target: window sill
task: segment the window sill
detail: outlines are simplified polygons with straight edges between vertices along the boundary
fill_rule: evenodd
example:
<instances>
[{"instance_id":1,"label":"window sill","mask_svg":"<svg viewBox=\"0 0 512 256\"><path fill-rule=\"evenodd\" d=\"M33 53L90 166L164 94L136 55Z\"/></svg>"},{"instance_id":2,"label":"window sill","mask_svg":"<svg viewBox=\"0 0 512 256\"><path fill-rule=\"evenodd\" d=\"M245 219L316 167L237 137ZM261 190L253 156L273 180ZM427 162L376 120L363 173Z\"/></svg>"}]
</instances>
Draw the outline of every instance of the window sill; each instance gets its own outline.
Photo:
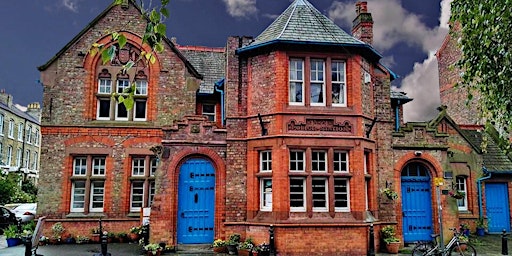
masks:
<instances>
[{"instance_id":1,"label":"window sill","mask_svg":"<svg viewBox=\"0 0 512 256\"><path fill-rule=\"evenodd\" d=\"M72 212L67 215L66 214L66 218L92 218L101 217L105 217L105 214L101 212L91 212L88 214L86 214L82 212Z\"/></svg>"}]
</instances>

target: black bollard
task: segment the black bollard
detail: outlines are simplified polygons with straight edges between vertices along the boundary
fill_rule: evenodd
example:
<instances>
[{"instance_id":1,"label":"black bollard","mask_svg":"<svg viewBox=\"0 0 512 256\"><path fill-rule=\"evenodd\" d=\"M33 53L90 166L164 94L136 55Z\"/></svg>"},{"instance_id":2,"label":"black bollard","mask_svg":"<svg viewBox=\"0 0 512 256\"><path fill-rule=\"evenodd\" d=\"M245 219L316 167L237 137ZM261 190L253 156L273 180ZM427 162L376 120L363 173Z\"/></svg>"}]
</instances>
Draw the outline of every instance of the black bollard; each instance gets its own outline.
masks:
<instances>
[{"instance_id":1,"label":"black bollard","mask_svg":"<svg viewBox=\"0 0 512 256\"><path fill-rule=\"evenodd\" d=\"M100 216L99 225L100 235L101 253L94 254L94 256L112 256L110 255L112 254L108 253L107 246L108 242L107 237L107 232L103 232L102 225L102 221Z\"/></svg>"},{"instance_id":2,"label":"black bollard","mask_svg":"<svg viewBox=\"0 0 512 256\"><path fill-rule=\"evenodd\" d=\"M25 256L32 256L32 236L30 235L28 236L24 236L23 238L23 242L25 246Z\"/></svg>"},{"instance_id":3,"label":"black bollard","mask_svg":"<svg viewBox=\"0 0 512 256\"><path fill-rule=\"evenodd\" d=\"M506 234L506 230L504 229L503 228L502 235L502 255L508 255L508 243L507 238L508 234Z\"/></svg>"},{"instance_id":4,"label":"black bollard","mask_svg":"<svg viewBox=\"0 0 512 256\"><path fill-rule=\"evenodd\" d=\"M142 226L142 235L144 247L145 246L149 244L149 236L150 232L149 228L150 230L149 224L147 224Z\"/></svg>"},{"instance_id":5,"label":"black bollard","mask_svg":"<svg viewBox=\"0 0 512 256\"><path fill-rule=\"evenodd\" d=\"M374 229L373 223L374 222L370 223L369 232L369 247L367 255L370 256L375 256L375 252Z\"/></svg>"},{"instance_id":6,"label":"black bollard","mask_svg":"<svg viewBox=\"0 0 512 256\"><path fill-rule=\"evenodd\" d=\"M274 233L274 229L273 225L270 225L269 232L269 239L270 255L274 256L276 252L275 247Z\"/></svg>"}]
</instances>

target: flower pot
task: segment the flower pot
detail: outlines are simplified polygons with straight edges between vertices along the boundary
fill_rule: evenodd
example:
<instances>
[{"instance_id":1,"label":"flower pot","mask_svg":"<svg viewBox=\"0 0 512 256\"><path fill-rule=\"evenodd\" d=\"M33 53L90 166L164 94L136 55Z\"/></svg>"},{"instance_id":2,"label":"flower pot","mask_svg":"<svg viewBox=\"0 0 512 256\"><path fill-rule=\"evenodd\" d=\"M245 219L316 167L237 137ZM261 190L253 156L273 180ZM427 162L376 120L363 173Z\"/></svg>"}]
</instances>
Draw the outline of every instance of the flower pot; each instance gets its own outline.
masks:
<instances>
[{"instance_id":1,"label":"flower pot","mask_svg":"<svg viewBox=\"0 0 512 256\"><path fill-rule=\"evenodd\" d=\"M130 241L134 242L138 242L140 238L140 235L135 233L129 233L128 236L130 240Z\"/></svg>"},{"instance_id":2,"label":"flower pot","mask_svg":"<svg viewBox=\"0 0 512 256\"><path fill-rule=\"evenodd\" d=\"M93 243L99 243L100 241L100 235L98 234L93 234L90 241Z\"/></svg>"},{"instance_id":3,"label":"flower pot","mask_svg":"<svg viewBox=\"0 0 512 256\"><path fill-rule=\"evenodd\" d=\"M216 253L227 253L227 249L226 246L221 246L219 247L213 247L213 251Z\"/></svg>"},{"instance_id":4,"label":"flower pot","mask_svg":"<svg viewBox=\"0 0 512 256\"><path fill-rule=\"evenodd\" d=\"M270 251L259 251L258 254L258 256L270 256Z\"/></svg>"},{"instance_id":5,"label":"flower pot","mask_svg":"<svg viewBox=\"0 0 512 256\"><path fill-rule=\"evenodd\" d=\"M160 256L161 254L161 250L159 250L155 252L149 251L147 251L147 256Z\"/></svg>"},{"instance_id":6,"label":"flower pot","mask_svg":"<svg viewBox=\"0 0 512 256\"><path fill-rule=\"evenodd\" d=\"M227 245L226 248L227 246L228 254L231 255L237 255L238 253L237 246L235 245Z\"/></svg>"},{"instance_id":7,"label":"flower pot","mask_svg":"<svg viewBox=\"0 0 512 256\"><path fill-rule=\"evenodd\" d=\"M241 256L252 256L252 251L250 250L245 249L242 249L238 250L238 255Z\"/></svg>"},{"instance_id":8,"label":"flower pot","mask_svg":"<svg viewBox=\"0 0 512 256\"><path fill-rule=\"evenodd\" d=\"M400 242L392 242L390 243L386 243L386 249L388 253L393 254L398 254L399 249L400 245Z\"/></svg>"},{"instance_id":9,"label":"flower pot","mask_svg":"<svg viewBox=\"0 0 512 256\"><path fill-rule=\"evenodd\" d=\"M482 228L477 227L476 230L476 234L479 236L484 236L485 234L485 230L486 229Z\"/></svg>"},{"instance_id":10,"label":"flower pot","mask_svg":"<svg viewBox=\"0 0 512 256\"><path fill-rule=\"evenodd\" d=\"M8 238L6 239L7 243L7 246L10 247L11 247L19 245L19 239L15 238Z\"/></svg>"}]
</instances>

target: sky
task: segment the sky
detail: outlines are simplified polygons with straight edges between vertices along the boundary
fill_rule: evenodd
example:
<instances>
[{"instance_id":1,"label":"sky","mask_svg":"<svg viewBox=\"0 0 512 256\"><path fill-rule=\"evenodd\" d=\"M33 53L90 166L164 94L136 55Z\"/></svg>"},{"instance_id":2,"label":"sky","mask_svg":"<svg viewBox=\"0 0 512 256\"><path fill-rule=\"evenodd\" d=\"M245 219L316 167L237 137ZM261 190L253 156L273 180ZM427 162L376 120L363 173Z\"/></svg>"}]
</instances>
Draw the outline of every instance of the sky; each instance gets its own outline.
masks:
<instances>
[{"instance_id":1,"label":"sky","mask_svg":"<svg viewBox=\"0 0 512 256\"><path fill-rule=\"evenodd\" d=\"M405 92L413 101L404 105L404 117L406 121L426 121L432 119L437 113L436 109L439 105L439 81L435 53L441 45L448 30L447 22L449 18L449 0L368 0L368 11L372 13L374 24L374 46L384 57L379 61L401 77L393 82L393 89ZM14 96L14 102L24 106L32 102L41 102L43 89L39 81L40 75L37 67L43 65L51 58L110 4L113 0L9 0L0 7L0 47L2 51L0 65L0 89ZM257 36L280 14L289 6L292 0L170 0L169 6L170 16L167 22L167 36L176 38L178 45L189 45L219 47L224 47L228 36ZM349 33L355 14L355 0L309 0L316 8Z\"/></svg>"}]
</instances>

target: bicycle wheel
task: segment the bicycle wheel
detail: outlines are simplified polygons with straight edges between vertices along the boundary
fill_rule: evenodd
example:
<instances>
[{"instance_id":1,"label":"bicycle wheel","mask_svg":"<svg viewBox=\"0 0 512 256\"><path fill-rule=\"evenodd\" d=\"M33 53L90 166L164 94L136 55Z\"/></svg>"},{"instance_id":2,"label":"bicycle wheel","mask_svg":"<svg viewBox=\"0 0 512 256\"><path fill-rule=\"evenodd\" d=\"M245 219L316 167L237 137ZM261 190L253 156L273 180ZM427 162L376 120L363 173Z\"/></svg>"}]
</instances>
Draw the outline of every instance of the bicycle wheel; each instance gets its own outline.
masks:
<instances>
[{"instance_id":1,"label":"bicycle wheel","mask_svg":"<svg viewBox=\"0 0 512 256\"><path fill-rule=\"evenodd\" d=\"M420 242L413 248L412 255L415 256L421 256L428 255L427 253L433 249L434 249L435 245L434 246L433 242Z\"/></svg>"},{"instance_id":2,"label":"bicycle wheel","mask_svg":"<svg viewBox=\"0 0 512 256\"><path fill-rule=\"evenodd\" d=\"M448 255L471 256L476 256L477 254L476 250L472 245L465 243L458 243L460 244L455 244L451 247Z\"/></svg>"}]
</instances>

